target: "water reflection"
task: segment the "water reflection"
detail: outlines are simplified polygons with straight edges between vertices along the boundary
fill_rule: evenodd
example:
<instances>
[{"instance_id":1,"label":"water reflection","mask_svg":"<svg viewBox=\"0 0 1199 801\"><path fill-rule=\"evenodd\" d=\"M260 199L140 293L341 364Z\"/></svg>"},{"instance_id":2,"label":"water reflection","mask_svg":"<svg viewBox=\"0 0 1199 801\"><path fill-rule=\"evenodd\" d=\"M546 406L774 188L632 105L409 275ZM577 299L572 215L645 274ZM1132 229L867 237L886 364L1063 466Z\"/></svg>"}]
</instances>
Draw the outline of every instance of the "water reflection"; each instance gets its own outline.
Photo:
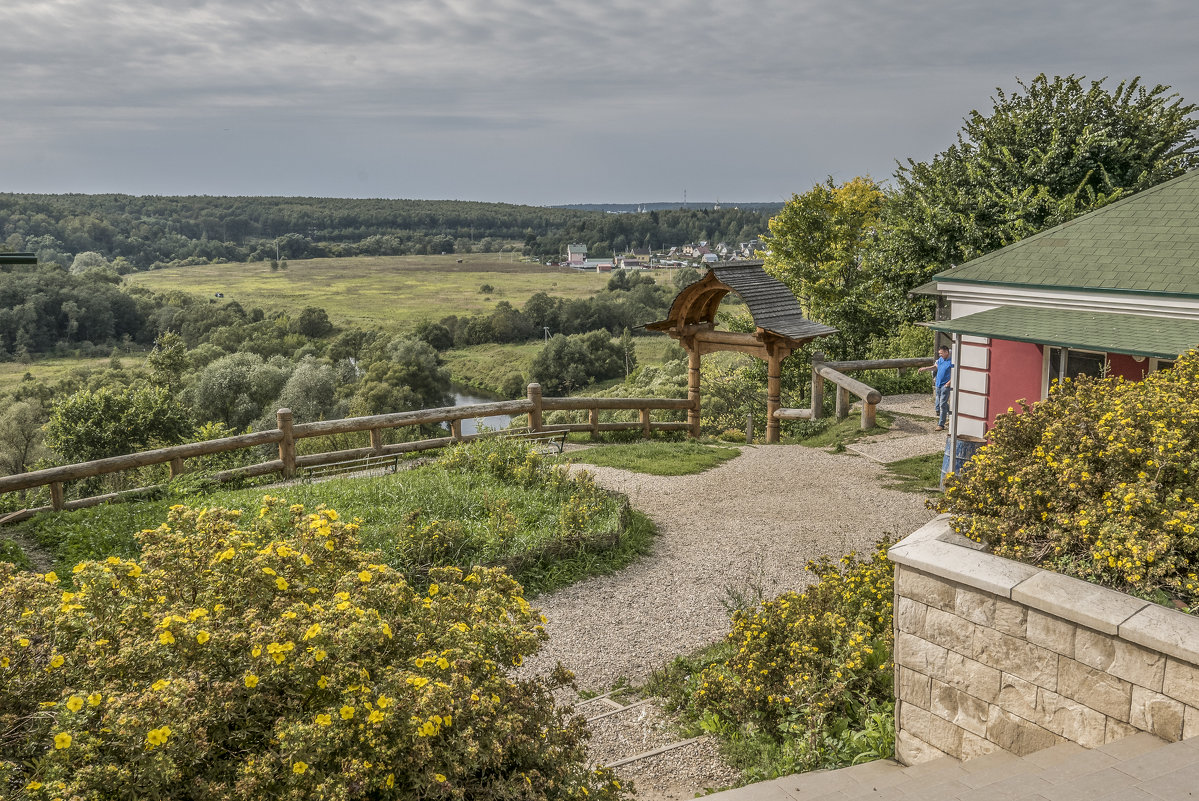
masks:
<instances>
[{"instance_id":1,"label":"water reflection","mask_svg":"<svg viewBox=\"0 0 1199 801\"><path fill-rule=\"evenodd\" d=\"M461 428L463 436L478 433L478 424L481 423L491 429L505 428L511 423L511 415L495 415L479 419L469 418L463 419ZM455 401L454 406L460 406L491 403L497 402L497 398L487 398L470 395L454 390L452 394Z\"/></svg>"}]
</instances>

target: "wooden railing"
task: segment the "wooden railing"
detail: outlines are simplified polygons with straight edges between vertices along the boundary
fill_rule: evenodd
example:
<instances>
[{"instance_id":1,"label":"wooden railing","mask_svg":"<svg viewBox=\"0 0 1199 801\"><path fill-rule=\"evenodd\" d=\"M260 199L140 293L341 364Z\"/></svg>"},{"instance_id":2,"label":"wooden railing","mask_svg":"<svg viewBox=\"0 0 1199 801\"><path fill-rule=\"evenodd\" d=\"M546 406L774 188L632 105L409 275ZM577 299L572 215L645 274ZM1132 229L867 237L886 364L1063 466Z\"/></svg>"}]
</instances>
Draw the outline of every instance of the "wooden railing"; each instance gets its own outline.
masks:
<instances>
[{"instance_id":1,"label":"wooden railing","mask_svg":"<svg viewBox=\"0 0 1199 801\"><path fill-rule=\"evenodd\" d=\"M647 438L652 431L687 431L689 423L651 420L650 410L688 410L692 402L685 399L627 398L542 398L540 384L529 384L526 399L423 410L307 423L294 423L290 409L278 409L276 429L129 454L0 477L0 494L49 486L50 505L19 510L0 518L0 525L23 520L43 511L79 509L154 490L155 486L65 500L64 482L161 464L169 464L171 478L186 473L186 459L269 445L277 445L279 458L216 473L213 478L219 481L278 473L283 479L293 478L300 469L353 460L436 449L483 435L462 435L461 420L499 415L529 415L529 431L581 431L596 434L605 431L640 429ZM296 442L306 438L368 431L370 446L297 456ZM386 444L382 433L389 428L450 423L450 436ZM589 411L589 423L545 426L542 413L555 410ZM599 422L599 410L639 410L640 420L627 422Z\"/></svg>"},{"instance_id":2,"label":"wooden railing","mask_svg":"<svg viewBox=\"0 0 1199 801\"><path fill-rule=\"evenodd\" d=\"M924 357L845 361L825 361L822 353L818 351L813 354L812 364L811 409L778 409L775 416L781 419L818 419L823 416L824 388L825 380L833 382L837 388L835 411L837 419L845 419L849 413L851 395L862 399L861 430L868 430L875 426L877 405L882 399L882 393L844 373L866 370L917 368L935 364L933 357Z\"/></svg>"}]
</instances>

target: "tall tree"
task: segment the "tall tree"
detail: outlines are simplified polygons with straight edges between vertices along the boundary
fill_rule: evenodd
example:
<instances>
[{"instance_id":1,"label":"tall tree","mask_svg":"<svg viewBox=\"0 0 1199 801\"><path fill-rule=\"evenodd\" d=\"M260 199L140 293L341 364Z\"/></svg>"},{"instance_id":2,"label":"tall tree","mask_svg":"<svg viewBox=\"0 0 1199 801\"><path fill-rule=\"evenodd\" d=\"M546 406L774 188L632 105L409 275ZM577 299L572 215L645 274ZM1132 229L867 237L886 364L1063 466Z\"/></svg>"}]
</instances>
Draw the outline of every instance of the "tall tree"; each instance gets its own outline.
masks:
<instances>
[{"instance_id":1,"label":"tall tree","mask_svg":"<svg viewBox=\"0 0 1199 801\"><path fill-rule=\"evenodd\" d=\"M895 303L912 311L905 298L906 291L935 273L1179 175L1199 165L1196 109L1163 84L1146 89L1137 77L1106 90L1103 79L1089 82L1074 75L1050 78L1042 73L1010 95L997 88L990 114L970 111L954 145L926 162L907 161L895 174L896 191L887 206L883 221L887 231L873 257Z\"/></svg>"},{"instance_id":2,"label":"tall tree","mask_svg":"<svg viewBox=\"0 0 1199 801\"><path fill-rule=\"evenodd\" d=\"M885 195L878 185L869 177L857 177L839 186L831 178L802 195L794 195L768 224L770 232L765 241L768 252L765 269L786 283L799 298L806 315L840 329L842 346L851 353L879 330L879 317L876 307L875 279L864 259L866 248L877 233Z\"/></svg>"}]
</instances>

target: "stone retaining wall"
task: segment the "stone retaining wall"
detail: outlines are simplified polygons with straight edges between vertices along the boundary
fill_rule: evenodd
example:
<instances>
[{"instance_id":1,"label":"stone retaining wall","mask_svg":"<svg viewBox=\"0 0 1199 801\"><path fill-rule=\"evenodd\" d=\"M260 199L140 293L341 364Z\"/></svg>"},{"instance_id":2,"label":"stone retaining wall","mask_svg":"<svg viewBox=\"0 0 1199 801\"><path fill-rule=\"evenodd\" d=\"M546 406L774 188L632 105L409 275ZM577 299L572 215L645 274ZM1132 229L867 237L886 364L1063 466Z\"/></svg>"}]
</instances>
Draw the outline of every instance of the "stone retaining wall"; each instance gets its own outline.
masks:
<instances>
[{"instance_id":1,"label":"stone retaining wall","mask_svg":"<svg viewBox=\"0 0 1199 801\"><path fill-rule=\"evenodd\" d=\"M1143 730L1171 741L1199 735L1199 618L1072 578L980 552L981 546L949 530L948 516L940 516L893 547L888 554L895 565L895 676L898 760L910 765L944 755L965 759L1000 749L1022 756L1067 740L1092 748Z\"/></svg>"}]
</instances>

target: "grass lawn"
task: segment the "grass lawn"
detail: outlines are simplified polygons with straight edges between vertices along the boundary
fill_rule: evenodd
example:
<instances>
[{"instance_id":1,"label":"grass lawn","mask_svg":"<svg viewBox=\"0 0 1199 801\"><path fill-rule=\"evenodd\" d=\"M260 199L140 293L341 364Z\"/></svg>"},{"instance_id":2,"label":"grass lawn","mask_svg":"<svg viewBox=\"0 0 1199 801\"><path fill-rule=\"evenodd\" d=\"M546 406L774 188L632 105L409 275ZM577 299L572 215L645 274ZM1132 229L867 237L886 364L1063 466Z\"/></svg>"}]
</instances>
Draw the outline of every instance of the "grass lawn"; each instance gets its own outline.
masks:
<instances>
[{"instance_id":1,"label":"grass lawn","mask_svg":"<svg viewBox=\"0 0 1199 801\"><path fill-rule=\"evenodd\" d=\"M809 437L795 440L796 443L810 447L827 447L838 451L843 450L846 445L868 436L882 433L890 429L892 418L890 413L880 411L876 412L876 426L866 431L861 430L860 415L851 414L843 420L833 422L821 432Z\"/></svg>"},{"instance_id":2,"label":"grass lawn","mask_svg":"<svg viewBox=\"0 0 1199 801\"><path fill-rule=\"evenodd\" d=\"M269 312L279 310L295 312L308 305L325 308L334 324L398 331L422 320L489 311L502 299L518 307L539 290L564 298L587 298L606 285L611 276L520 262L514 254L490 254L332 258L288 261L288 269L271 272L269 262L199 265L136 273L125 277L129 283L162 292L177 290L209 297L220 291L226 301L236 300L245 308L260 307ZM489 294L480 290L484 284L494 288Z\"/></svg>"},{"instance_id":3,"label":"grass lawn","mask_svg":"<svg viewBox=\"0 0 1199 801\"><path fill-rule=\"evenodd\" d=\"M135 532L158 527L173 504L240 509L248 516L255 515L264 494L312 509L323 504L338 511L344 519L362 518L360 534L363 550L379 550L383 560L404 573L431 564L456 564L467 569L474 564L520 565L512 570L533 594L591 575L618 569L647 548L654 528L647 518L628 511L622 497L587 490L573 480L563 484L508 480L476 467L455 468L432 464L381 477L336 479L317 483L224 490L201 496L111 504L68 512L42 514L13 528L55 558L57 572L65 577L77 562L111 556L136 557L139 552ZM564 506L587 506L588 514L563 528ZM589 539L599 542L613 532L622 532L618 542L600 547L588 544ZM541 471L553 470L547 462Z\"/></svg>"},{"instance_id":4,"label":"grass lawn","mask_svg":"<svg viewBox=\"0 0 1199 801\"><path fill-rule=\"evenodd\" d=\"M938 453L913 457L890 463L885 465L890 483L883 485L889 489L894 489L921 494L939 494L939 487L944 454Z\"/></svg>"},{"instance_id":5,"label":"grass lawn","mask_svg":"<svg viewBox=\"0 0 1199 801\"><path fill-rule=\"evenodd\" d=\"M652 475L669 476L688 475L702 472L739 455L740 451L734 448L706 446L690 441L680 443L652 441L617 445L596 446L572 455L578 461L589 464L618 468Z\"/></svg>"}]
</instances>

